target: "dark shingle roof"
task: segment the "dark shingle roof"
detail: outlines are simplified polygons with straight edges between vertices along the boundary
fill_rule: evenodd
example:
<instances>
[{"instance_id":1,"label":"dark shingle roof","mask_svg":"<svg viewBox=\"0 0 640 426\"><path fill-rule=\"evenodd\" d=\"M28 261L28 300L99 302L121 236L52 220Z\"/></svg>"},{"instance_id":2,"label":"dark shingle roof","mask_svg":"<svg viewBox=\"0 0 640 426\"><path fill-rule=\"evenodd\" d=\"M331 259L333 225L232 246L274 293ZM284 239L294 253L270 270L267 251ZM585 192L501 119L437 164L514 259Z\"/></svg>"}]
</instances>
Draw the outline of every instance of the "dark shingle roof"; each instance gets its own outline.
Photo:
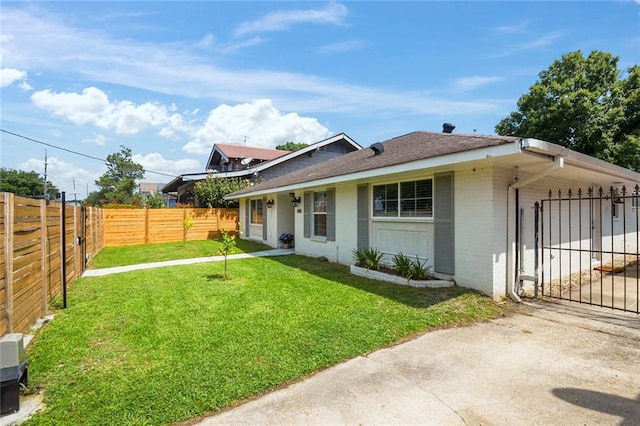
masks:
<instances>
[{"instance_id":1,"label":"dark shingle roof","mask_svg":"<svg viewBox=\"0 0 640 426\"><path fill-rule=\"evenodd\" d=\"M509 136L487 136L440 133L420 131L393 138L382 143L385 151L379 155L375 155L372 149L365 149L357 151L305 168L231 194L235 196L253 192L309 182L321 179L344 175L402 164L443 155L496 146L514 142L520 138Z\"/></svg>"}]
</instances>

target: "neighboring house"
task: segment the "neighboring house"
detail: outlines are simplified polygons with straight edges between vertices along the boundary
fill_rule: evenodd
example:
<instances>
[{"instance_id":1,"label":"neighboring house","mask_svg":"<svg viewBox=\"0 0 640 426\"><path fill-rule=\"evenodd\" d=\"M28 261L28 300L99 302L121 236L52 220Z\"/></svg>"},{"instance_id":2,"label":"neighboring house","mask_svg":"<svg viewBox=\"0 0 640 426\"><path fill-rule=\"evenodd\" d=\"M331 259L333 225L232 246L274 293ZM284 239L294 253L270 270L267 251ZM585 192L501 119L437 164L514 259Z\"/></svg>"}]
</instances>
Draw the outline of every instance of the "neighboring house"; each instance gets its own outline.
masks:
<instances>
[{"instance_id":1,"label":"neighboring house","mask_svg":"<svg viewBox=\"0 0 640 426\"><path fill-rule=\"evenodd\" d=\"M138 185L138 191L140 195L147 196L154 196L161 192L161 188L166 184L161 183L141 182Z\"/></svg>"},{"instance_id":2,"label":"neighboring house","mask_svg":"<svg viewBox=\"0 0 640 426\"><path fill-rule=\"evenodd\" d=\"M288 151L226 144L215 144L208 159L205 173L184 174L174 179L162 188L162 192L174 195L179 203L195 203L194 189L195 183L212 176L219 178L244 178L255 182L271 179L305 167L323 162L348 153L362 149L362 147L345 134L341 133L293 152Z\"/></svg>"},{"instance_id":3,"label":"neighboring house","mask_svg":"<svg viewBox=\"0 0 640 426\"><path fill-rule=\"evenodd\" d=\"M563 261L589 268L596 255L579 250L546 254L546 263L536 256L535 216L534 203L549 198L549 191L586 190L591 186L608 188L633 188L640 180L640 174L548 142L528 138L470 135L418 131L375 144L365 149L258 184L227 196L240 202L240 210L242 237L263 242L273 247L279 246L278 236L283 233L295 233L295 252L311 256L321 256L345 264L353 263L352 251L357 248L373 247L383 252L388 264L396 252L428 261L437 275L454 279L458 285L475 289L495 298L514 294L526 276L539 277L543 272L553 279ZM592 237L597 232L601 241L612 241L611 246L624 242L626 250L636 251L635 234L632 242L620 234L620 225L613 220L594 220L594 214L610 217L616 206L606 194L597 207L579 209L571 202L558 202L559 209L547 208L544 218L549 216L544 232L553 232L546 243L564 248ZM579 221L587 222L589 231L576 230ZM635 231L627 224L624 232ZM271 208L261 209L267 203Z\"/></svg>"}]
</instances>

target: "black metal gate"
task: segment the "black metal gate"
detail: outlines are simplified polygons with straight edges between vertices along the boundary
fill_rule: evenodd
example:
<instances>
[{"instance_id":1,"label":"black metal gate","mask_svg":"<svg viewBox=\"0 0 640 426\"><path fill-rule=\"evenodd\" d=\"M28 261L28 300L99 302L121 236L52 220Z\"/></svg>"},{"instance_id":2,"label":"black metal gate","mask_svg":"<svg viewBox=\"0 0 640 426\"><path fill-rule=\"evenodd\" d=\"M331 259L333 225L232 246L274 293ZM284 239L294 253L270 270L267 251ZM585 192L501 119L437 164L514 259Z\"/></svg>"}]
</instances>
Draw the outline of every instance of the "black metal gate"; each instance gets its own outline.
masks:
<instances>
[{"instance_id":1,"label":"black metal gate","mask_svg":"<svg viewBox=\"0 0 640 426\"><path fill-rule=\"evenodd\" d=\"M623 187L619 188L611 186L609 190L590 188L586 190L549 192L547 198L535 203L535 259L540 271L539 293L536 287L536 296L566 300L639 314L638 300L640 295L640 188L637 184L632 192Z\"/></svg>"}]
</instances>

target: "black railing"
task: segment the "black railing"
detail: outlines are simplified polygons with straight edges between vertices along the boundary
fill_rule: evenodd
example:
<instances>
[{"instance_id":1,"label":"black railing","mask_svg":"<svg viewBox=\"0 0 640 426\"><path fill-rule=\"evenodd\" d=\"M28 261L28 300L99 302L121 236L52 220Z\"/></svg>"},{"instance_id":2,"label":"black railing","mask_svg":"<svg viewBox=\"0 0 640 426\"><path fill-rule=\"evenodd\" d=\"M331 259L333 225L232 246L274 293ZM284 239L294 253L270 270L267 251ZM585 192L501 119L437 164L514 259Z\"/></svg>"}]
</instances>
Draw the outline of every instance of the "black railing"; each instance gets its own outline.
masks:
<instances>
[{"instance_id":1,"label":"black railing","mask_svg":"<svg viewBox=\"0 0 640 426\"><path fill-rule=\"evenodd\" d=\"M639 313L640 275L640 186L636 185L632 192L623 187L619 188L611 187L607 190L590 188L586 191L549 191L547 198L535 203L535 265L540 271L540 293L542 297L566 300L631 312Z\"/></svg>"}]
</instances>

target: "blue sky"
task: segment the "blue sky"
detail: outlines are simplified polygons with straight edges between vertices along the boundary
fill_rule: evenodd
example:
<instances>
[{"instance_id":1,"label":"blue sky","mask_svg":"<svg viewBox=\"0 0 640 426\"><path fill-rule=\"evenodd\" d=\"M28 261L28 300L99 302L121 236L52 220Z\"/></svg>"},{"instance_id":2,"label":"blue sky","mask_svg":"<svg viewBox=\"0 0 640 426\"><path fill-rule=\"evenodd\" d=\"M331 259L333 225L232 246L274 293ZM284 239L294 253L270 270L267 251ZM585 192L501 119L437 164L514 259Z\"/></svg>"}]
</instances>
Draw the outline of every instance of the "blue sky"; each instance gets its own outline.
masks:
<instances>
[{"instance_id":1,"label":"blue sky","mask_svg":"<svg viewBox=\"0 0 640 426\"><path fill-rule=\"evenodd\" d=\"M443 122L454 122L457 133L494 134L494 125L516 108L517 99L536 81L538 74L566 52L602 50L618 56L621 70L640 62L640 1L580 2L234 2L92 1L74 2L3 1L0 5L1 129L99 159L120 150L120 144L132 149L135 160L149 170L144 181L167 182L181 173L202 172L214 142L270 147L290 140L311 143L343 131L364 146L417 130L441 131ZM1 166L44 173L45 148L48 156L47 178L60 188L80 199L95 189L94 182L106 169L102 162L43 145L1 132Z\"/></svg>"}]
</instances>

